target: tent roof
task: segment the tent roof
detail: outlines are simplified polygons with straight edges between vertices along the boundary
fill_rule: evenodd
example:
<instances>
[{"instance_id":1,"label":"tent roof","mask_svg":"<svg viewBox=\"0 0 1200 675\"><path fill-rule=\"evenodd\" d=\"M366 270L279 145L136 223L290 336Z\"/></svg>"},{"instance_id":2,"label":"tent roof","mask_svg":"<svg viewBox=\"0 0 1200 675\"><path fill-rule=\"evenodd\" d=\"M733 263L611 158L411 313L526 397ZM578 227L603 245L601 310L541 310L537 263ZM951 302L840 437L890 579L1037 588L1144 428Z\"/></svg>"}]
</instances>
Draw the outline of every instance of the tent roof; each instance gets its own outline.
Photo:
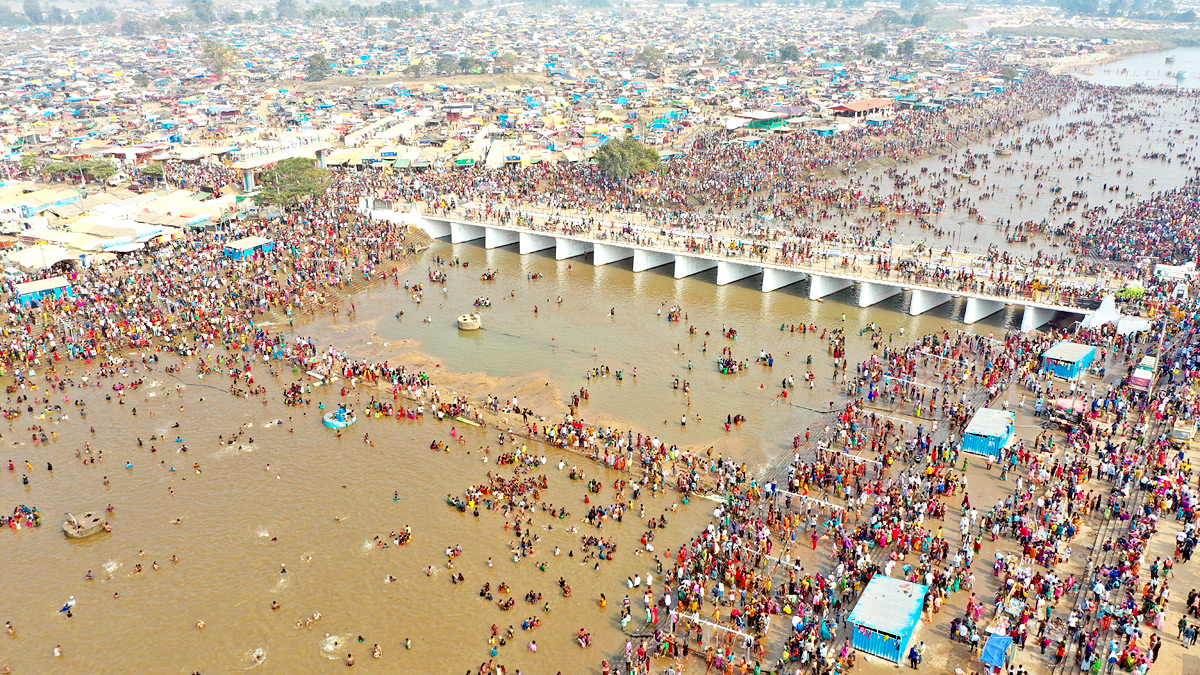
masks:
<instances>
[{"instance_id":1,"label":"tent roof","mask_svg":"<svg viewBox=\"0 0 1200 675\"><path fill-rule=\"evenodd\" d=\"M1095 347L1088 345L1066 341L1061 341L1043 353L1043 358L1068 363L1076 363L1095 351Z\"/></svg>"},{"instance_id":2,"label":"tent roof","mask_svg":"<svg viewBox=\"0 0 1200 675\"><path fill-rule=\"evenodd\" d=\"M1006 411L989 408L982 408L973 416L964 433L970 435L993 437L1002 437L1008 434L1010 426L1015 423L1015 414Z\"/></svg>"},{"instance_id":3,"label":"tent roof","mask_svg":"<svg viewBox=\"0 0 1200 675\"><path fill-rule=\"evenodd\" d=\"M927 586L876 574L871 580L853 610L849 618L850 623L867 627L877 631L899 636L909 631L919 618L923 605L924 598L928 591Z\"/></svg>"},{"instance_id":4,"label":"tent roof","mask_svg":"<svg viewBox=\"0 0 1200 675\"><path fill-rule=\"evenodd\" d=\"M62 287L69 287L70 285L66 277L61 275L54 277L21 283L15 285L16 294L20 296L47 291Z\"/></svg>"}]
</instances>

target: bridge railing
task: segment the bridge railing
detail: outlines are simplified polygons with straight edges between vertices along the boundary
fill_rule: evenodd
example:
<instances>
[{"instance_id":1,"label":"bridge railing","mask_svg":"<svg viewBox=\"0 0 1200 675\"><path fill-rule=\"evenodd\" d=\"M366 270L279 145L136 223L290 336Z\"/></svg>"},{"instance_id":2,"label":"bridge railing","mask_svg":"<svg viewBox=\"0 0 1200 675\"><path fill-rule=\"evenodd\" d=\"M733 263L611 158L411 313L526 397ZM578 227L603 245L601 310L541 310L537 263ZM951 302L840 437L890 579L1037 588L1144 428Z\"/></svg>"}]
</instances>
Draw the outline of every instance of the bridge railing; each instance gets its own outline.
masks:
<instances>
[{"instance_id":1,"label":"bridge railing","mask_svg":"<svg viewBox=\"0 0 1200 675\"><path fill-rule=\"evenodd\" d=\"M646 222L611 220L599 220L587 214L568 214L509 208L503 213L472 206L441 208L418 204L424 215L495 225L547 236L563 235L585 239L597 244L616 243L656 249L668 253L708 256L735 262L769 265L805 273L834 275L860 282L882 282L914 289L956 294L970 294L1007 303L1025 301L1084 311L1095 309L1103 295L1117 293L1121 288L1098 276L1069 274L1054 268L1027 268L1017 272L979 256L937 254L929 248L910 245L852 249L853 244L801 238L789 238L789 250L805 252L783 256L781 242L748 240L734 232L718 230L696 231L656 226ZM1032 278L1043 280L1035 288Z\"/></svg>"}]
</instances>

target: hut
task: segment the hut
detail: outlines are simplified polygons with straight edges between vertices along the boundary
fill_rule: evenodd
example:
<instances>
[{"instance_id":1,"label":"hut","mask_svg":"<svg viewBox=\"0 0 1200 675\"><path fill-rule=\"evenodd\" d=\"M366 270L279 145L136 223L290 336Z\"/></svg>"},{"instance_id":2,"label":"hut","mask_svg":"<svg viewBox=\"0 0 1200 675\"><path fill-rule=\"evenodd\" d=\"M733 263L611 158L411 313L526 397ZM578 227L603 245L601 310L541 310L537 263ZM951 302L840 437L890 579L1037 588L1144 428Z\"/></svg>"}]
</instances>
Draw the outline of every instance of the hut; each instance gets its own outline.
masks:
<instances>
[{"instance_id":1,"label":"hut","mask_svg":"<svg viewBox=\"0 0 1200 675\"><path fill-rule=\"evenodd\" d=\"M1096 348L1092 346L1068 341L1061 341L1046 351L1042 357L1042 369L1050 371L1054 375L1068 380L1077 378L1092 364L1096 356Z\"/></svg>"},{"instance_id":2,"label":"hut","mask_svg":"<svg viewBox=\"0 0 1200 675\"><path fill-rule=\"evenodd\" d=\"M870 581L847 620L853 627L853 648L896 663L900 663L919 623L928 586L876 574Z\"/></svg>"},{"instance_id":3,"label":"hut","mask_svg":"<svg viewBox=\"0 0 1200 675\"><path fill-rule=\"evenodd\" d=\"M1015 415L1011 412L989 408L983 408L974 415L964 432L963 443L963 450L971 453L998 458L1001 450L1008 444L1014 434L1015 424Z\"/></svg>"}]
</instances>

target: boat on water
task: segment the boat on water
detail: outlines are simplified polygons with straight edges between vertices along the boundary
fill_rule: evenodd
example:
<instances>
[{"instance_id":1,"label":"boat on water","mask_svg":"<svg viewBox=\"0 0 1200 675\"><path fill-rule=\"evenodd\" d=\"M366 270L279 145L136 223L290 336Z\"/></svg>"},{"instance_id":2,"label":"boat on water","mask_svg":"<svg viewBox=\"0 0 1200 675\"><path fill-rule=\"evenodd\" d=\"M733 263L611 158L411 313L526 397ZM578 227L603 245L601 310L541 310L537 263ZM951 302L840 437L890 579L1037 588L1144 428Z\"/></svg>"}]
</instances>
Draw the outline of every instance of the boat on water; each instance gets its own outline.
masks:
<instances>
[{"instance_id":1,"label":"boat on water","mask_svg":"<svg viewBox=\"0 0 1200 675\"><path fill-rule=\"evenodd\" d=\"M999 156L1009 156L1013 152L1011 148L1001 147L996 149L995 153Z\"/></svg>"},{"instance_id":2,"label":"boat on water","mask_svg":"<svg viewBox=\"0 0 1200 675\"><path fill-rule=\"evenodd\" d=\"M1186 79L1187 75L1186 71L1180 71L1175 74L1176 79Z\"/></svg>"},{"instance_id":3,"label":"boat on water","mask_svg":"<svg viewBox=\"0 0 1200 675\"><path fill-rule=\"evenodd\" d=\"M339 408L337 411L328 413L323 416L325 426L336 429L342 429L353 425L357 420L356 414L352 411L348 411L344 408Z\"/></svg>"},{"instance_id":4,"label":"boat on water","mask_svg":"<svg viewBox=\"0 0 1200 675\"><path fill-rule=\"evenodd\" d=\"M1175 58L1174 56L1167 56L1164 61L1168 64L1174 63L1176 59Z\"/></svg>"},{"instance_id":5,"label":"boat on water","mask_svg":"<svg viewBox=\"0 0 1200 675\"><path fill-rule=\"evenodd\" d=\"M85 538L103 532L111 531L111 527L104 518L103 512L90 511L78 516L69 513L65 513L65 520L63 524L64 533L70 538Z\"/></svg>"},{"instance_id":6,"label":"boat on water","mask_svg":"<svg viewBox=\"0 0 1200 675\"><path fill-rule=\"evenodd\" d=\"M472 331L481 329L481 315L478 313L467 313L469 314L460 315L457 320L459 330Z\"/></svg>"}]
</instances>

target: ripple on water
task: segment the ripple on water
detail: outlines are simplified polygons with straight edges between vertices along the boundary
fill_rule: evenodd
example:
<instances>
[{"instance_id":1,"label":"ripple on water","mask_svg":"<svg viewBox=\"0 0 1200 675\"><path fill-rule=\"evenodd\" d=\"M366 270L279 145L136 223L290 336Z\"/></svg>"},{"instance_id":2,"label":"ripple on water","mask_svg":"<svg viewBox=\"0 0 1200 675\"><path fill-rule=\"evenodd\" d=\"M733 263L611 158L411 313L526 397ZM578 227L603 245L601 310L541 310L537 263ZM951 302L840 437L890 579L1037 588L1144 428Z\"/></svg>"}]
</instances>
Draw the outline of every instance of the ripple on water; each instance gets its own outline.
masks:
<instances>
[{"instance_id":1,"label":"ripple on water","mask_svg":"<svg viewBox=\"0 0 1200 675\"><path fill-rule=\"evenodd\" d=\"M290 584L290 575L280 574L279 577L270 592L275 593L283 592Z\"/></svg>"},{"instance_id":2,"label":"ripple on water","mask_svg":"<svg viewBox=\"0 0 1200 675\"><path fill-rule=\"evenodd\" d=\"M247 663L240 669L245 670L255 668L265 662L267 654L266 648L258 647L253 650L245 653L241 656Z\"/></svg>"},{"instance_id":3,"label":"ripple on water","mask_svg":"<svg viewBox=\"0 0 1200 675\"><path fill-rule=\"evenodd\" d=\"M325 658L333 660L339 659L343 649L350 641L353 637L349 634L344 635L328 634L320 641L320 649L321 653Z\"/></svg>"}]
</instances>

